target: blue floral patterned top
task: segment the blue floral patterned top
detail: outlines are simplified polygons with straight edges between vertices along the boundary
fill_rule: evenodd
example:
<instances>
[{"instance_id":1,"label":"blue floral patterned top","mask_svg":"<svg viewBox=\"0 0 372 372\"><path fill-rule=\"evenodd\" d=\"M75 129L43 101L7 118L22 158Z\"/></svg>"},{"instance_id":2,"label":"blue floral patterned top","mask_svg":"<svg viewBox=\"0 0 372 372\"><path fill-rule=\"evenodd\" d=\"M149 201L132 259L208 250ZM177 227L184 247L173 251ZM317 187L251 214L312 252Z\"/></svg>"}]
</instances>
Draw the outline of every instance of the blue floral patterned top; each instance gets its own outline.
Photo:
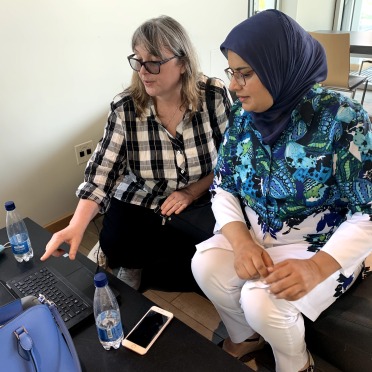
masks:
<instances>
[{"instance_id":1,"label":"blue floral patterned top","mask_svg":"<svg viewBox=\"0 0 372 372\"><path fill-rule=\"evenodd\" d=\"M269 234L272 240L282 240L287 235L288 242L305 241L309 244L308 249L315 252L324 246L336 229L351 215L357 213L372 222L372 134L371 123L367 113L360 104L343 95L326 90L316 84L292 113L289 125L272 147L264 144L259 133L254 127L250 113L243 110L238 100L232 108L233 117L225 133L219 153L212 190L213 194L220 188L238 197L249 212L247 223L260 230L262 241ZM218 223L218 212L216 218Z\"/></svg>"}]
</instances>

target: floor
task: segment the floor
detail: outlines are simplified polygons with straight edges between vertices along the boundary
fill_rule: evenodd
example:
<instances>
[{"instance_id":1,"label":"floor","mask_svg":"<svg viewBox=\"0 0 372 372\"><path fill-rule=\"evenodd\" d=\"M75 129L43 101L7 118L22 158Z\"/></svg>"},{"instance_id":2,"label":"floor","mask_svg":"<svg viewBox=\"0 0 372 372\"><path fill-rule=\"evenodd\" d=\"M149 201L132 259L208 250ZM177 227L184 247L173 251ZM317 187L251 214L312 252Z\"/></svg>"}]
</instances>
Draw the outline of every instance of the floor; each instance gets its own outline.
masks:
<instances>
[{"instance_id":1,"label":"floor","mask_svg":"<svg viewBox=\"0 0 372 372\"><path fill-rule=\"evenodd\" d=\"M148 290L143 294L159 306L173 312L177 318L214 343L217 344L223 340L227 335L226 330L212 304L204 297L196 293L190 292L168 292ZM253 370L259 372L274 372L274 363L270 347L267 345L262 351L250 354L243 362ZM96 243L98 239L98 235L101 227L102 216L89 224L80 247L80 252L87 255ZM316 372L341 372L315 356ZM372 91L367 91L364 103L364 107L367 111L372 113ZM356 93L355 99L360 99L361 95L361 90Z\"/></svg>"}]
</instances>

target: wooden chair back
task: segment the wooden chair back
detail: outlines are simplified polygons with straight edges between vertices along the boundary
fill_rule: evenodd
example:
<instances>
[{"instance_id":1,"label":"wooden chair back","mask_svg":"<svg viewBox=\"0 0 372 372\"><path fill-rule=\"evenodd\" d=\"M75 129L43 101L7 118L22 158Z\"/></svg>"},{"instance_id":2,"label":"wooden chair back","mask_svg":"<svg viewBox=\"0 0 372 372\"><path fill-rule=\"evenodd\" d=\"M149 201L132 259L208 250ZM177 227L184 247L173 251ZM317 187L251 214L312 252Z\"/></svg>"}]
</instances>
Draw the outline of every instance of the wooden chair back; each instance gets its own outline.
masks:
<instances>
[{"instance_id":1,"label":"wooden chair back","mask_svg":"<svg viewBox=\"0 0 372 372\"><path fill-rule=\"evenodd\" d=\"M322 84L326 86L340 87L341 88L349 89L350 59L350 34L341 32L333 33L309 32L312 37L321 43L325 50L327 61L328 71L328 75L326 79Z\"/></svg>"}]
</instances>

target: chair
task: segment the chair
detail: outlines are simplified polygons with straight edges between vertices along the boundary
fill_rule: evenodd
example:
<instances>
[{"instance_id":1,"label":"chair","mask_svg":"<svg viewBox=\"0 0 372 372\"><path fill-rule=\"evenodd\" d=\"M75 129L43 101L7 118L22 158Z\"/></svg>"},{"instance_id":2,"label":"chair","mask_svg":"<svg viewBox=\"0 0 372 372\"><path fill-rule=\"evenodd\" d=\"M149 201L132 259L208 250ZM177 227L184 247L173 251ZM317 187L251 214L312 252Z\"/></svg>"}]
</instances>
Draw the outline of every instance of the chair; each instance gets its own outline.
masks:
<instances>
[{"instance_id":1,"label":"chair","mask_svg":"<svg viewBox=\"0 0 372 372\"><path fill-rule=\"evenodd\" d=\"M325 87L332 90L347 92L351 93L351 97L354 98L357 88L364 85L361 101L362 106L363 104L368 84L368 77L361 75L350 74L350 34L342 32L309 32L310 35L321 43L325 50L327 59L328 73L327 79L320 83Z\"/></svg>"}]
</instances>

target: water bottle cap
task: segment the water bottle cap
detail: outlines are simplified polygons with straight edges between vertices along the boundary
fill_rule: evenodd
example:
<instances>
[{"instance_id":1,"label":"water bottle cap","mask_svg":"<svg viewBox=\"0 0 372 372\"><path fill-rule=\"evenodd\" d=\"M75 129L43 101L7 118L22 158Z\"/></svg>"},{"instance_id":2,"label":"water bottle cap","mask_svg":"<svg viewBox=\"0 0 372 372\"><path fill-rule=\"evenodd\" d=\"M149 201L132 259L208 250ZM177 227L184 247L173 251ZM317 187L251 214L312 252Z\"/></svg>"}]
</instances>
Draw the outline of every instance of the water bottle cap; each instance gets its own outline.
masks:
<instances>
[{"instance_id":1,"label":"water bottle cap","mask_svg":"<svg viewBox=\"0 0 372 372\"><path fill-rule=\"evenodd\" d=\"M104 272L100 272L96 274L95 273L94 279L94 283L96 287L104 287L108 282L108 280L106 274Z\"/></svg>"},{"instance_id":2,"label":"water bottle cap","mask_svg":"<svg viewBox=\"0 0 372 372\"><path fill-rule=\"evenodd\" d=\"M9 201L5 202L5 207L6 211L11 211L15 209L15 205L13 201Z\"/></svg>"}]
</instances>

